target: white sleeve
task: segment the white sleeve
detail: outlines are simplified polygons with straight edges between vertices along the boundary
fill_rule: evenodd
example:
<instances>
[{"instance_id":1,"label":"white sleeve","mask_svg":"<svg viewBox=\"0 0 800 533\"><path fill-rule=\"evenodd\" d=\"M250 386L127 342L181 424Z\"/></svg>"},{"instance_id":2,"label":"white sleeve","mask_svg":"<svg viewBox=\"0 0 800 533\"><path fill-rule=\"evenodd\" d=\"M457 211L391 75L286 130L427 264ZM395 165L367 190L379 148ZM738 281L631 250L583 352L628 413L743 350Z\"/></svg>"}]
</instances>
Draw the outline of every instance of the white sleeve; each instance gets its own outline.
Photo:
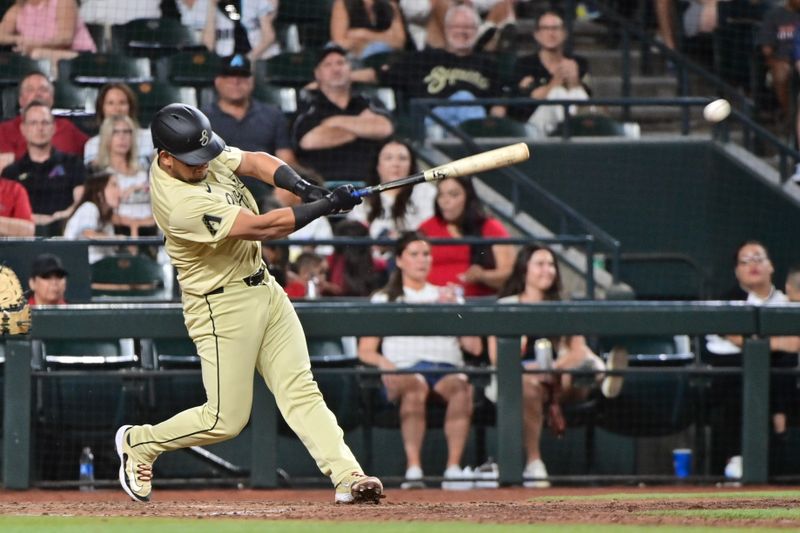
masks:
<instances>
[{"instance_id":1,"label":"white sleeve","mask_svg":"<svg viewBox=\"0 0 800 533\"><path fill-rule=\"evenodd\" d=\"M95 231L99 231L99 223L100 215L99 210L95 204L91 202L85 202L77 209L69 219L64 230L64 237L71 240L74 240L83 238L83 232L87 230Z\"/></svg>"}]
</instances>

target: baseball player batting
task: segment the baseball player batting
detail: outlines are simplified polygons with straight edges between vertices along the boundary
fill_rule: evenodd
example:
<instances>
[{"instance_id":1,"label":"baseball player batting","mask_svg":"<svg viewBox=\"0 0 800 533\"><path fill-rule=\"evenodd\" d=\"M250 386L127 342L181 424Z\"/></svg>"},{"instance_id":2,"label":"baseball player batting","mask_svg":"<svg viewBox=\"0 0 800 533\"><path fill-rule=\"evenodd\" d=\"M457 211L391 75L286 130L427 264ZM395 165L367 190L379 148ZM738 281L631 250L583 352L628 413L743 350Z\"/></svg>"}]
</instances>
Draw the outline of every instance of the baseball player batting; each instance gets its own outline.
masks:
<instances>
[{"instance_id":1,"label":"baseball player batting","mask_svg":"<svg viewBox=\"0 0 800 533\"><path fill-rule=\"evenodd\" d=\"M153 464L161 453L187 447L208 445L235 437L249 420L252 403L254 370L264 378L289 426L296 432L324 474L330 477L335 487L335 503L378 503L384 490L379 478L365 475L343 438L343 434L313 379L303 328L285 293L262 263L260 240L283 238L315 219L339 210L348 210L362 201L352 196L353 186L345 185L330 191L305 181L283 161L266 153L242 151L229 146L213 132L207 117L195 107L174 103L159 110L150 127L157 155L150 168L151 196L154 216L165 237L165 247L178 273L185 323L199 355L207 402L155 425L123 425L115 434L115 446L121 462L119 477L123 489L134 501L150 501ZM259 214L254 198L239 179L240 175L252 176L274 186L289 190L301 197L305 203Z\"/></svg>"}]
</instances>

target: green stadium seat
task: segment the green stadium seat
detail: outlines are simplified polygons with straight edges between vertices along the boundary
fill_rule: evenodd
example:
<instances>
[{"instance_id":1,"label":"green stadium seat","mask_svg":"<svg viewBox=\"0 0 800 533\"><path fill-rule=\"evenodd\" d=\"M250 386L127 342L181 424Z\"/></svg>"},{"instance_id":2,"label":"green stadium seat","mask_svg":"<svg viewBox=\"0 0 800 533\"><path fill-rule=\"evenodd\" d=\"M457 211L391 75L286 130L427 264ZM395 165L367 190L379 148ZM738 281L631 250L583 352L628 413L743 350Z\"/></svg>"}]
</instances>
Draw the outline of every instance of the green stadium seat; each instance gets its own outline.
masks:
<instances>
[{"instance_id":1,"label":"green stadium seat","mask_svg":"<svg viewBox=\"0 0 800 533\"><path fill-rule=\"evenodd\" d=\"M41 72L48 76L52 75L49 60L34 60L16 53L10 52L0 53L0 87L12 86L16 87L23 76L31 72Z\"/></svg>"},{"instance_id":2,"label":"green stadium seat","mask_svg":"<svg viewBox=\"0 0 800 533\"><path fill-rule=\"evenodd\" d=\"M157 58L167 56L179 51L193 51L205 49L193 30L182 24L179 20L171 18L162 18L158 19L136 19L124 24L111 26L111 41L113 49L122 51L127 55L138 57Z\"/></svg>"},{"instance_id":3,"label":"green stadium seat","mask_svg":"<svg viewBox=\"0 0 800 533\"><path fill-rule=\"evenodd\" d=\"M280 87L265 83L256 83L254 88L253 97L260 102L273 105L279 108L286 113L294 113L297 109L297 92L295 88L291 87Z\"/></svg>"},{"instance_id":4,"label":"green stadium seat","mask_svg":"<svg viewBox=\"0 0 800 533\"><path fill-rule=\"evenodd\" d=\"M300 42L305 47L322 47L329 41L330 17L333 0L305 0L303 2L291 1L281 2L275 22L276 31L280 34L284 34L290 26L296 26Z\"/></svg>"},{"instance_id":5,"label":"green stadium seat","mask_svg":"<svg viewBox=\"0 0 800 533\"><path fill-rule=\"evenodd\" d=\"M68 81L62 81L60 80L53 84L55 92L53 110L54 114L60 114L60 112L74 116L94 116L95 111L94 107L98 88L74 85Z\"/></svg>"},{"instance_id":6,"label":"green stadium seat","mask_svg":"<svg viewBox=\"0 0 800 533\"><path fill-rule=\"evenodd\" d=\"M157 81L153 82L144 82L136 84L132 84L131 87L137 97L139 105L138 120L142 127L147 127L157 111L166 105L173 103L182 103L197 106L198 102L196 90L192 87L181 87L162 82Z\"/></svg>"},{"instance_id":7,"label":"green stadium seat","mask_svg":"<svg viewBox=\"0 0 800 533\"><path fill-rule=\"evenodd\" d=\"M117 54L89 53L81 53L76 58L58 61L59 80L69 80L79 85L91 85L98 86L113 82L120 82L133 83L152 80L150 62L145 58L133 58Z\"/></svg>"},{"instance_id":8,"label":"green stadium seat","mask_svg":"<svg viewBox=\"0 0 800 533\"><path fill-rule=\"evenodd\" d=\"M185 86L192 86L198 89L212 86L216 75L221 65L221 60L219 56L206 50L180 52L158 60L156 67L159 81L168 82L174 85Z\"/></svg>"},{"instance_id":9,"label":"green stadium seat","mask_svg":"<svg viewBox=\"0 0 800 533\"><path fill-rule=\"evenodd\" d=\"M509 118L501 117L491 117L470 119L463 122L458 125L459 129L471 137L512 137L527 138L537 136L536 130L529 125Z\"/></svg>"},{"instance_id":10,"label":"green stadium seat","mask_svg":"<svg viewBox=\"0 0 800 533\"><path fill-rule=\"evenodd\" d=\"M163 288L163 274L159 264L144 255L126 255L107 256L91 265L92 275L91 287L93 296L150 296L155 294Z\"/></svg>"},{"instance_id":11,"label":"green stadium seat","mask_svg":"<svg viewBox=\"0 0 800 533\"><path fill-rule=\"evenodd\" d=\"M259 80L264 80L272 85L296 87L301 87L314 80L313 72L318 54L316 50L307 49L298 53L285 52L265 60L256 61L256 74Z\"/></svg>"}]
</instances>

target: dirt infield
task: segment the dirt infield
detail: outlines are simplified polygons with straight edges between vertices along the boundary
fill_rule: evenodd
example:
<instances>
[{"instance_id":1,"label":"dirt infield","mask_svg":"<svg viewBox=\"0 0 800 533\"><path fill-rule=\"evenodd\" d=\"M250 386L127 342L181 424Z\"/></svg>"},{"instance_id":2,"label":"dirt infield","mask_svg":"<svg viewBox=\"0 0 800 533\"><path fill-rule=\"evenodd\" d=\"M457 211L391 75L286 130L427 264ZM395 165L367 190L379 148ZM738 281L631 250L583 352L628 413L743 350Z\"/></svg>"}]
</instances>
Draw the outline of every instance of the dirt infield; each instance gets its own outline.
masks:
<instances>
[{"instance_id":1,"label":"dirt infield","mask_svg":"<svg viewBox=\"0 0 800 533\"><path fill-rule=\"evenodd\" d=\"M654 511L741 509L786 509L798 507L798 499L781 497L762 499L754 496L751 491L767 489L750 487L739 497L736 489L692 488L625 488L609 488L536 490L516 488L457 492L428 489L416 491L387 490L387 498L379 505L353 506L332 504L333 490L206 490L194 491L158 490L154 492L154 500L148 504L134 503L118 490L99 490L94 492L34 490L28 491L0 491L0 515L117 516L143 517L220 518L339 521L463 521L477 523L526 523L659 524L747 526L800 528L800 518L752 519L691 518L650 514ZM698 493L690 496L670 497L669 492ZM713 498L711 494L735 493L722 498ZM632 499L618 497L623 492ZM615 495L604 499L604 494Z\"/></svg>"}]
</instances>

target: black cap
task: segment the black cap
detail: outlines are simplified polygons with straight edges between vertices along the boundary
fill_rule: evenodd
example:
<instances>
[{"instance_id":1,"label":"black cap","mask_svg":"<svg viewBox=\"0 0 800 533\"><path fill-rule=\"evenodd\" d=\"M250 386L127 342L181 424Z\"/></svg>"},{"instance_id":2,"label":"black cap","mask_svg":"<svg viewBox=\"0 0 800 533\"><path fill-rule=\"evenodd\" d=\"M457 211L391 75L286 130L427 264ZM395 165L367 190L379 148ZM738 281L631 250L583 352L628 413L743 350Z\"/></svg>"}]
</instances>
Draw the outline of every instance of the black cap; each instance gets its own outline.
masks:
<instances>
[{"instance_id":1,"label":"black cap","mask_svg":"<svg viewBox=\"0 0 800 533\"><path fill-rule=\"evenodd\" d=\"M68 273L64 268L60 258L56 255L45 253L36 257L33 262L31 268L31 277L44 277L51 274L59 274L66 277Z\"/></svg>"},{"instance_id":2,"label":"black cap","mask_svg":"<svg viewBox=\"0 0 800 533\"><path fill-rule=\"evenodd\" d=\"M347 51L342 47L334 43L330 43L321 49L318 55L315 63L315 67L319 65L329 54L336 53L342 55L343 57L347 57Z\"/></svg>"},{"instance_id":3,"label":"black cap","mask_svg":"<svg viewBox=\"0 0 800 533\"><path fill-rule=\"evenodd\" d=\"M184 104L169 104L157 112L150 126L154 147L166 151L180 161L188 165L203 165L218 156L226 146L224 141L214 133L207 117L196 107Z\"/></svg>"},{"instance_id":4,"label":"black cap","mask_svg":"<svg viewBox=\"0 0 800 533\"><path fill-rule=\"evenodd\" d=\"M236 54L223 58L218 74L218 76L229 76L248 77L252 75L251 64L248 58L243 54Z\"/></svg>"}]
</instances>

